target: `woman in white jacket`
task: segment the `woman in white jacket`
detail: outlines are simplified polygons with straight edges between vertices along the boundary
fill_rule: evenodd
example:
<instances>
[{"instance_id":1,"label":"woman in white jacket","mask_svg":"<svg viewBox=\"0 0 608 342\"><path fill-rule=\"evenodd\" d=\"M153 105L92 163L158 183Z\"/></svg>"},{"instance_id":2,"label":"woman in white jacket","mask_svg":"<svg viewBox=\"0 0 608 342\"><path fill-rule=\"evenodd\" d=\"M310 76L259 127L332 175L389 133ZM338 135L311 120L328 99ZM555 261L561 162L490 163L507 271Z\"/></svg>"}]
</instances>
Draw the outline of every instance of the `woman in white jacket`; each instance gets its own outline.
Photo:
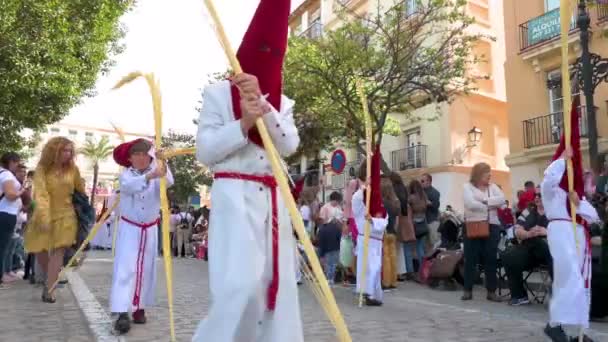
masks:
<instances>
[{"instance_id":1,"label":"woman in white jacket","mask_svg":"<svg viewBox=\"0 0 608 342\"><path fill-rule=\"evenodd\" d=\"M500 238L500 223L497 213L497 209L505 204L505 196L499 187L491 182L491 167L485 163L478 163L472 167L470 181L464 185L464 195L465 223L485 221L489 222L489 234L488 238L469 239L465 233L464 246L465 267L464 276L464 293L461 300L471 300L474 281L480 257L484 260L485 285L487 290L487 300L499 302L500 298L495 293L497 286L497 248Z\"/></svg>"}]
</instances>

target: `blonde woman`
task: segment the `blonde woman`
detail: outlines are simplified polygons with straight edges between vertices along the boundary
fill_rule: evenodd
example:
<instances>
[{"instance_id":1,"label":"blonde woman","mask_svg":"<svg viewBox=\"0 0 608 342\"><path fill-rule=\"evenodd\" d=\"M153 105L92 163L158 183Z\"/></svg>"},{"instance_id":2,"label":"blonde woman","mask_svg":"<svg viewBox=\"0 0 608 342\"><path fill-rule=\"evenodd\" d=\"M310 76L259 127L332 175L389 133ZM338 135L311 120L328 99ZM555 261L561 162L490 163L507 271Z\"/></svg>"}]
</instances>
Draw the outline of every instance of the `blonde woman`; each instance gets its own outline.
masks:
<instances>
[{"instance_id":1,"label":"blonde woman","mask_svg":"<svg viewBox=\"0 0 608 342\"><path fill-rule=\"evenodd\" d=\"M474 280L479 260L484 259L485 284L487 291L487 300L497 302L501 300L495 293L497 286L497 249L500 238L500 222L498 216L497 209L505 204L505 197L501 189L495 184L491 182L491 167L485 163L479 163L474 165L471 171L470 181L464 185L465 225L480 222L487 222L489 232L483 237L473 237L465 233L464 246L465 267L464 274L464 293L461 300L471 300Z\"/></svg>"},{"instance_id":2,"label":"blonde woman","mask_svg":"<svg viewBox=\"0 0 608 342\"><path fill-rule=\"evenodd\" d=\"M34 199L36 204L31 222L25 235L25 247L28 252L36 254L36 259L47 277L42 296L43 302L54 303L56 298L48 292L48 286L54 284L57 279L63 260L65 249L75 244L78 224L72 200L72 196L75 191L84 192L84 186L78 169L74 162L75 154L75 148L73 142L63 137L54 137L48 141L44 147L35 173L34 184L36 190Z\"/></svg>"}]
</instances>

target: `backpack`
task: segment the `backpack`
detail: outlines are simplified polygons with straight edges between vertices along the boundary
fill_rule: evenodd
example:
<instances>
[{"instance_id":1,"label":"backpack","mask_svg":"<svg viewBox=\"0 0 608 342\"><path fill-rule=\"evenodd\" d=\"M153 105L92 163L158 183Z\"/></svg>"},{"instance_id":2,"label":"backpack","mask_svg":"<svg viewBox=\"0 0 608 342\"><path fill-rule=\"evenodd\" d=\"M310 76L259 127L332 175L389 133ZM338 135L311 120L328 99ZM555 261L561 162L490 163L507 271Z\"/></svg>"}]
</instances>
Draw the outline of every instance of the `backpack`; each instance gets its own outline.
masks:
<instances>
[{"instance_id":1,"label":"backpack","mask_svg":"<svg viewBox=\"0 0 608 342\"><path fill-rule=\"evenodd\" d=\"M189 224L188 217L187 213L186 215L179 214L180 216L180 221L178 225L178 228L184 230L189 229Z\"/></svg>"}]
</instances>

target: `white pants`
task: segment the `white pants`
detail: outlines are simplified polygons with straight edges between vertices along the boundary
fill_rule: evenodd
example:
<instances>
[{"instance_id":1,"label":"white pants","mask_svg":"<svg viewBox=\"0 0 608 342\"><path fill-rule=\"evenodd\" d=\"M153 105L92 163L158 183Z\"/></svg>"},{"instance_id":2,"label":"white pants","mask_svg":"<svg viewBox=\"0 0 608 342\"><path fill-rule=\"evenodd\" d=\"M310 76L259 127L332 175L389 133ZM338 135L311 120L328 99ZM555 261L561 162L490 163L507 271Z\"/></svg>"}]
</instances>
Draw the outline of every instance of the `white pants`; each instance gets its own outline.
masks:
<instances>
[{"instance_id":1,"label":"white pants","mask_svg":"<svg viewBox=\"0 0 608 342\"><path fill-rule=\"evenodd\" d=\"M176 231L176 240L177 254L178 258L181 254L182 248L182 245L185 250L185 256L187 256L192 253L191 252L189 238L190 240L190 229L181 229L177 228Z\"/></svg>"},{"instance_id":2,"label":"white pants","mask_svg":"<svg viewBox=\"0 0 608 342\"><path fill-rule=\"evenodd\" d=\"M139 306L140 310L155 304L157 251L158 237L158 230L157 226L153 226L146 229L146 235L144 247L141 254L139 248L142 235L140 228L121 220L117 235L110 302L111 312L116 313L125 313L131 311L138 276L137 273L137 264L139 258L143 258L143 269L141 269L141 293Z\"/></svg>"},{"instance_id":3,"label":"white pants","mask_svg":"<svg viewBox=\"0 0 608 342\"><path fill-rule=\"evenodd\" d=\"M405 257L403 250L403 244L399 241L397 241L396 246L397 267L397 274L399 275L406 274L407 272L406 266Z\"/></svg>"},{"instance_id":4,"label":"white pants","mask_svg":"<svg viewBox=\"0 0 608 342\"><path fill-rule=\"evenodd\" d=\"M213 185L211 195L214 201L210 217L209 232L209 279L211 303L207 316L198 326L192 341L199 342L303 342L303 336L296 279L295 244L291 223L287 211L282 203L282 197L278 197L278 216L279 226L278 247L279 287L274 311L267 310L267 298L268 286L272 277L272 247L271 202L270 191L256 183L230 180L216 179Z\"/></svg>"},{"instance_id":5,"label":"white pants","mask_svg":"<svg viewBox=\"0 0 608 342\"><path fill-rule=\"evenodd\" d=\"M363 278L363 263L365 262L363 254L364 239L363 235L359 235L357 241L357 292L358 294L363 286L363 292L369 295L371 299L382 301L383 299L383 291L381 285L382 253L382 241L370 237L369 241L367 262L365 276L365 284L360 283Z\"/></svg>"},{"instance_id":6,"label":"white pants","mask_svg":"<svg viewBox=\"0 0 608 342\"><path fill-rule=\"evenodd\" d=\"M554 221L549 224L548 233L548 242L553 261L554 270L550 308L550 324L576 325L585 328L589 328L590 296L591 272L591 261L587 258L587 247L584 228L579 225L576 231L576 241L571 223L566 221ZM588 287L585 286L585 278L588 278Z\"/></svg>"}]
</instances>

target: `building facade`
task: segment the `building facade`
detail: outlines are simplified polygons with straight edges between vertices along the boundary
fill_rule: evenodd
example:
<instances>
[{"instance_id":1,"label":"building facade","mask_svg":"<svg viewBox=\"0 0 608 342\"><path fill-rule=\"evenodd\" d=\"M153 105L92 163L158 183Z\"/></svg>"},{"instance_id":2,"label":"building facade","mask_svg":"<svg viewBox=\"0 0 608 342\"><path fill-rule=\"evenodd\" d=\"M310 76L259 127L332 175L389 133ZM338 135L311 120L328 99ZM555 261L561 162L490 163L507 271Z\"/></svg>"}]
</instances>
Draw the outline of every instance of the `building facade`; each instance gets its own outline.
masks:
<instances>
[{"instance_id":1,"label":"building facade","mask_svg":"<svg viewBox=\"0 0 608 342\"><path fill-rule=\"evenodd\" d=\"M542 178L543 173L555 150L563 129L563 98L560 69L561 65L559 6L560 0L513 0L504 2L506 57L505 68L509 119L510 153L506 160L511 172L513 191L523 188L524 181L530 180L538 183ZM603 34L608 27L608 7L597 7L588 10L591 20L590 51L601 56L608 56L608 40ZM608 86L603 82L596 87L594 99L596 111L600 156L608 151L608 107ZM575 63L581 52L579 31L576 27L576 15L574 13L569 37L570 63ZM584 96L582 96L581 123L582 145L585 167L589 166L588 153L588 143L584 136L588 133Z\"/></svg>"},{"instance_id":2,"label":"building facade","mask_svg":"<svg viewBox=\"0 0 608 342\"><path fill-rule=\"evenodd\" d=\"M448 205L462 209L462 185L468 180L471 168L475 163L486 162L492 167L494 180L510 195L510 180L507 166L504 160L509 151L509 127L507 117L504 64L505 56L503 10L502 0L469 0L466 7L467 13L475 18L475 23L468 28L472 34L480 33L489 38L479 40L473 47L475 55L484 55L484 62L471 66L469 72L478 75L487 75L489 79L478 81L477 90L470 94L457 97L452 103L430 104L413 112L414 121L398 114L392 115L400 124L401 135L383 137L382 152L391 169L401 174L406 181L426 173L433 175L434 185L442 194L442 208ZM398 4L409 14L415 13L417 1L367 0L306 0L291 13L290 24L291 32L313 39L341 24L336 12L345 6L359 15L374 14L379 10L383 12ZM325 178L326 195L334 189L340 189L351 176L348 172L338 175L332 174L330 170ZM347 160L354 165L362 159L355 151L346 150ZM471 136L481 132L481 139L471 142ZM323 156L328 157L333 151L327 151Z\"/></svg>"},{"instance_id":3,"label":"building facade","mask_svg":"<svg viewBox=\"0 0 608 342\"><path fill-rule=\"evenodd\" d=\"M43 147L50 138L57 136L63 136L73 141L77 150L84 145L87 140L100 141L104 136L109 139L110 145L115 146L121 143L120 137L113 129L107 128L91 127L72 124L61 121L48 127L41 135L41 139L40 143L34 152L34 157L27 162L28 167L33 169L36 165ZM108 159L99 163L98 180L99 184L96 196L104 197L110 194L119 172L119 167L110 155ZM76 159L76 163L79 168L81 175L86 181L88 191L92 191L93 175L93 166L89 160L82 155L77 153ZM142 138L152 140L153 136L146 133L124 132L127 141Z\"/></svg>"}]
</instances>

